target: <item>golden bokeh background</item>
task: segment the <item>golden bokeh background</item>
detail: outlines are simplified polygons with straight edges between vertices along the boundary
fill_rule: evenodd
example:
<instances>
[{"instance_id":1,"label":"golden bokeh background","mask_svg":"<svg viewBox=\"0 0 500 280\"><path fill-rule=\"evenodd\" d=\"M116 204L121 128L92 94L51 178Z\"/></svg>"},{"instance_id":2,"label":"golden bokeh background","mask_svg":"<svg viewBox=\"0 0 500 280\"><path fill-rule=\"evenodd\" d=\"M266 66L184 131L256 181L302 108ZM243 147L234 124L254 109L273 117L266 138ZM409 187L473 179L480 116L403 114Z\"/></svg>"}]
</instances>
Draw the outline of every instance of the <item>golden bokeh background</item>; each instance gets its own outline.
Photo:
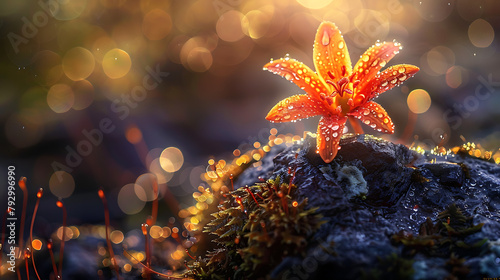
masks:
<instances>
[{"instance_id":1,"label":"golden bokeh background","mask_svg":"<svg viewBox=\"0 0 500 280\"><path fill-rule=\"evenodd\" d=\"M110 205L125 230L143 223L148 202L158 197L169 201L160 206L167 218L173 212L170 198L176 198L184 209L205 179L200 174L217 176L217 171L207 169L207 164L224 168L225 162L213 162L215 157L234 156L245 162L245 149L255 148L263 150L250 156L257 161L270 149L269 141L277 145L295 140L292 135L302 135L304 130L315 131L318 119L314 118L291 124L270 124L264 118L274 104L287 96L304 93L293 84L262 70L264 63L288 55L312 67L312 45L319 22L326 20L334 22L343 33L353 63L375 42L396 40L405 47L387 66L404 63L420 66L420 72L402 86L383 94L377 101L384 106L396 125L395 136L381 135L365 126L365 132L410 145L414 140L428 147L461 145L464 140L479 142L500 159L500 82L499 57L500 2L493 0L393 0L379 1L357 0L112 0L39 1L18 0L0 2L2 54L0 61L0 103L2 166L15 165L35 189L44 185L57 198L64 198L76 224L102 219L102 209L87 206L99 202L95 190L102 187L110 196ZM180 230L172 226L150 228L151 234L164 239ZM111 235L114 243L133 243L135 239L115 230ZM40 209L40 215L53 223L51 211L58 211L53 203ZM178 260L180 252L171 257Z\"/></svg>"}]
</instances>

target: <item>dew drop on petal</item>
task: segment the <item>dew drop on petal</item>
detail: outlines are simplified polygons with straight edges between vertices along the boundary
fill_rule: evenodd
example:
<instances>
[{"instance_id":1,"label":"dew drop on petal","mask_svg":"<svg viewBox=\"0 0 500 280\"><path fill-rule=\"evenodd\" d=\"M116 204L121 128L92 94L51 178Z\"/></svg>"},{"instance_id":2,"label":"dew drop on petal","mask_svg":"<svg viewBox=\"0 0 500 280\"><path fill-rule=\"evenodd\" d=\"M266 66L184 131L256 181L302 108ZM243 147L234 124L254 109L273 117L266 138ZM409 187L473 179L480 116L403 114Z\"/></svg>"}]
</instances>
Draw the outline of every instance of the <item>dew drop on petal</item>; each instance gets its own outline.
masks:
<instances>
[{"instance_id":1,"label":"dew drop on petal","mask_svg":"<svg viewBox=\"0 0 500 280\"><path fill-rule=\"evenodd\" d=\"M338 133L336 132L335 131L332 135L334 138L338 136Z\"/></svg>"},{"instance_id":2,"label":"dew drop on petal","mask_svg":"<svg viewBox=\"0 0 500 280\"><path fill-rule=\"evenodd\" d=\"M339 125L334 125L332 128L332 130L338 130L339 129Z\"/></svg>"},{"instance_id":3,"label":"dew drop on petal","mask_svg":"<svg viewBox=\"0 0 500 280\"><path fill-rule=\"evenodd\" d=\"M292 117L289 115L285 115L284 118L286 120L290 119Z\"/></svg>"},{"instance_id":4,"label":"dew drop on petal","mask_svg":"<svg viewBox=\"0 0 500 280\"><path fill-rule=\"evenodd\" d=\"M386 61L381 61L379 65L381 66L379 67L384 67L386 65Z\"/></svg>"},{"instance_id":5,"label":"dew drop on petal","mask_svg":"<svg viewBox=\"0 0 500 280\"><path fill-rule=\"evenodd\" d=\"M399 74L400 73L404 73L406 71L405 67L402 67L398 69Z\"/></svg>"},{"instance_id":6,"label":"dew drop on petal","mask_svg":"<svg viewBox=\"0 0 500 280\"><path fill-rule=\"evenodd\" d=\"M343 49L344 45L344 41L340 41L338 45L339 50L340 49Z\"/></svg>"},{"instance_id":7,"label":"dew drop on petal","mask_svg":"<svg viewBox=\"0 0 500 280\"><path fill-rule=\"evenodd\" d=\"M322 39L322 44L325 46L329 45L330 41L330 38L328 33L325 29Z\"/></svg>"},{"instance_id":8,"label":"dew drop on petal","mask_svg":"<svg viewBox=\"0 0 500 280\"><path fill-rule=\"evenodd\" d=\"M369 60L369 56L365 54L362 56L362 60L365 62L367 62Z\"/></svg>"}]
</instances>

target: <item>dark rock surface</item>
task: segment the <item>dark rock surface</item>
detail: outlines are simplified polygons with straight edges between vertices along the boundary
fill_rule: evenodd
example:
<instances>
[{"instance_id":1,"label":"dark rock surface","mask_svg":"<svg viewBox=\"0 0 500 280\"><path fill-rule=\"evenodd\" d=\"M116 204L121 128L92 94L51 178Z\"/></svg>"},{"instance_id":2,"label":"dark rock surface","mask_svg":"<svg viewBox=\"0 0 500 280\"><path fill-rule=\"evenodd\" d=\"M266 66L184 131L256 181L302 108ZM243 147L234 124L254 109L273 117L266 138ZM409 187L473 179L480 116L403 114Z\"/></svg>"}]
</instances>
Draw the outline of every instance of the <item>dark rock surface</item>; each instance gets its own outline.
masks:
<instances>
[{"instance_id":1,"label":"dark rock surface","mask_svg":"<svg viewBox=\"0 0 500 280\"><path fill-rule=\"evenodd\" d=\"M272 273L272 277L279 279L347 279L367 278L398 279L406 277L410 279L441 279L461 272L466 279L481 279L485 277L500 277L500 165L467 156L455 155L439 156L428 153L420 154L402 145L389 142L367 135L344 137L337 157L330 164L325 164L315 152L315 139L309 136L304 141L287 148L268 153L261 167L248 169L241 174L235 184L239 186L250 185L258 181L258 175L267 178L279 176L292 181L298 188L299 199L308 198L310 207L317 207L327 221L310 241L306 257L287 257ZM452 204L456 205L466 217L471 217L471 226L484 223L479 232L463 236L460 244L478 244L475 249L459 251L458 256L462 261L454 262L448 250L446 256L433 255L417 250L408 255L404 244L394 242L391 237L399 233L403 236L416 236L428 217L435 223L439 214ZM291 179L290 168L295 171L295 176ZM478 241L488 239L484 244Z\"/></svg>"}]
</instances>

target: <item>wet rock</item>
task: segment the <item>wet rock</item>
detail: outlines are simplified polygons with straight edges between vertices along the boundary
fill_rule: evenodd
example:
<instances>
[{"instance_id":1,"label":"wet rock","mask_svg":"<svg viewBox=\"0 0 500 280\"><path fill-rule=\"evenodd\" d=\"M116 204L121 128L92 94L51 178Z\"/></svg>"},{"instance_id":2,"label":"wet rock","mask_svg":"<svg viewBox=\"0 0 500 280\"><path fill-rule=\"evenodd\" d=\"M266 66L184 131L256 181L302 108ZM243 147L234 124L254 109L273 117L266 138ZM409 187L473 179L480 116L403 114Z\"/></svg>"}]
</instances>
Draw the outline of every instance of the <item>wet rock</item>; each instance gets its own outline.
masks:
<instances>
[{"instance_id":1,"label":"wet rock","mask_svg":"<svg viewBox=\"0 0 500 280\"><path fill-rule=\"evenodd\" d=\"M271 274L276 279L327 279L334 276L338 279L358 279L362 277L370 279L375 275L390 275L395 279L405 278L409 275L383 264L390 262L403 266L410 264L414 269L409 279L441 279L451 275L449 256L431 255L426 251L410 250L400 243L391 242L391 237L401 231L410 236L419 237L419 230L429 216L431 223L437 223L438 215L453 204L463 212L464 216L470 217L470 227L483 223L478 232L473 231L455 243L466 248L480 247L473 250L465 249L457 250L457 264L464 258L462 272L467 272L467 278L498 277L500 255L496 241L500 239L500 165L463 155L437 156L429 153L419 154L402 145L396 144L367 135L344 137L341 142L341 149L334 161L326 165L315 152L316 138L309 136L303 141L276 153L271 152L265 157L272 157L272 162L267 158L258 173L267 175L272 178L279 176L285 180L292 180L298 188L299 199L308 198L310 207L318 207L327 222L320 228L309 242L309 248L304 258L300 256L287 257ZM241 174L236 185L248 184L256 181L256 171L249 169Z\"/></svg>"}]
</instances>

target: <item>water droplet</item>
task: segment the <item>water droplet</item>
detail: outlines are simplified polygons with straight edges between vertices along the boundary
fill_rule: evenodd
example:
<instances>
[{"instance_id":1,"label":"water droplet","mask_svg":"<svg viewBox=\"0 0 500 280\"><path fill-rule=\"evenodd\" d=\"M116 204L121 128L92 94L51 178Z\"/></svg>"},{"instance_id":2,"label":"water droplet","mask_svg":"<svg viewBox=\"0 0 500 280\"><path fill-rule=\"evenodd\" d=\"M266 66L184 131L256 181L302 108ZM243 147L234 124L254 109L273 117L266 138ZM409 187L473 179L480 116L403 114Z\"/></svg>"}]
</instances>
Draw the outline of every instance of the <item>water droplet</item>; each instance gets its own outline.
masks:
<instances>
[{"instance_id":1,"label":"water droplet","mask_svg":"<svg viewBox=\"0 0 500 280\"><path fill-rule=\"evenodd\" d=\"M292 117L289 115L285 115L284 118L286 120L290 119Z\"/></svg>"},{"instance_id":2,"label":"water droplet","mask_svg":"<svg viewBox=\"0 0 500 280\"><path fill-rule=\"evenodd\" d=\"M369 60L369 56L365 54L362 56L362 60L365 62L367 62Z\"/></svg>"},{"instance_id":3,"label":"water droplet","mask_svg":"<svg viewBox=\"0 0 500 280\"><path fill-rule=\"evenodd\" d=\"M386 61L381 61L379 65L381 66L379 67L384 67L386 65Z\"/></svg>"},{"instance_id":4,"label":"water droplet","mask_svg":"<svg viewBox=\"0 0 500 280\"><path fill-rule=\"evenodd\" d=\"M344 41L340 41L338 45L339 50L340 49L343 49L344 45Z\"/></svg>"},{"instance_id":5,"label":"water droplet","mask_svg":"<svg viewBox=\"0 0 500 280\"><path fill-rule=\"evenodd\" d=\"M386 79L384 82L382 82L381 86L384 87L388 85L388 83Z\"/></svg>"},{"instance_id":6,"label":"water droplet","mask_svg":"<svg viewBox=\"0 0 500 280\"><path fill-rule=\"evenodd\" d=\"M336 132L335 131L332 135L334 138L338 136L338 133Z\"/></svg>"},{"instance_id":7,"label":"water droplet","mask_svg":"<svg viewBox=\"0 0 500 280\"><path fill-rule=\"evenodd\" d=\"M331 139L328 137L326 137L325 140L328 141Z\"/></svg>"},{"instance_id":8,"label":"water droplet","mask_svg":"<svg viewBox=\"0 0 500 280\"><path fill-rule=\"evenodd\" d=\"M400 73L404 73L406 71L405 67L402 67L398 69L399 74Z\"/></svg>"},{"instance_id":9,"label":"water droplet","mask_svg":"<svg viewBox=\"0 0 500 280\"><path fill-rule=\"evenodd\" d=\"M289 111L290 110L294 108L293 105L289 105L291 106L288 106Z\"/></svg>"},{"instance_id":10,"label":"water droplet","mask_svg":"<svg viewBox=\"0 0 500 280\"><path fill-rule=\"evenodd\" d=\"M339 129L339 125L334 125L332 128L332 130L338 130Z\"/></svg>"},{"instance_id":11,"label":"water droplet","mask_svg":"<svg viewBox=\"0 0 500 280\"><path fill-rule=\"evenodd\" d=\"M322 40L322 44L325 46L329 45L330 41L330 38L328 32L325 30L323 34Z\"/></svg>"}]
</instances>

